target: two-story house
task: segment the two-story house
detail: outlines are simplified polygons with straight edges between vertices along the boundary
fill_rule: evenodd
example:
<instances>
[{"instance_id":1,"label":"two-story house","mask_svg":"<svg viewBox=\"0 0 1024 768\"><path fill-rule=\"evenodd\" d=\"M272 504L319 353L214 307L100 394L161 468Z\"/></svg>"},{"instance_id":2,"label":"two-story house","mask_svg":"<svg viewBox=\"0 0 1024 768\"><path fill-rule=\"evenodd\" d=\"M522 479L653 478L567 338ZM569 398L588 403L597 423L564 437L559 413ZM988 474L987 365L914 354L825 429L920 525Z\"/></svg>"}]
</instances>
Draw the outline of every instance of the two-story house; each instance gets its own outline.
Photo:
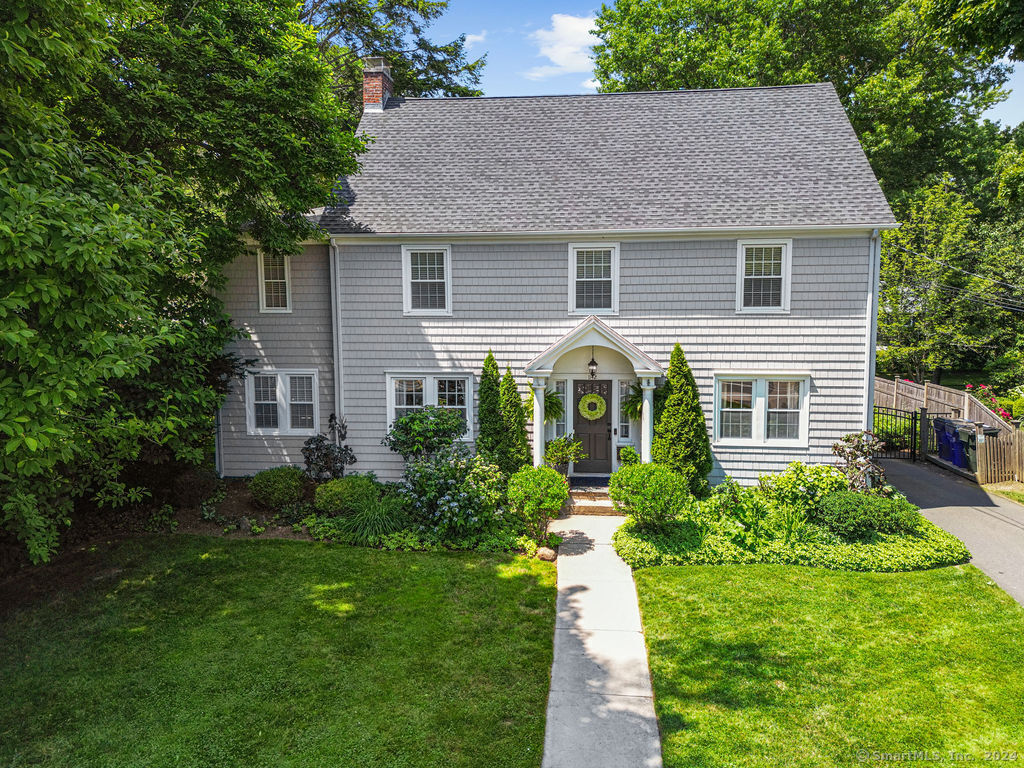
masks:
<instances>
[{"instance_id":1,"label":"two-story house","mask_svg":"<svg viewBox=\"0 0 1024 768\"><path fill-rule=\"evenodd\" d=\"M367 67L361 130L374 139L359 174L341 181L343 206L316 212L325 238L286 258L255 252L229 266L228 311L252 338L238 344L238 353L259 362L233 390L219 414L218 459L222 475L239 476L284 463L300 463L303 440L326 428L331 413L345 417L358 469L394 479L402 463L380 443L395 416L429 404L463 410L474 439L477 378L488 349L535 396L534 453L539 464L545 439L571 431L584 438L590 458L572 469L574 474L607 474L617 468L619 447L632 444L647 460L652 439L651 392L664 374L673 344L682 344L700 389L715 460L713 480L728 474L747 482L792 461L829 462L834 440L871 425L879 232L896 223L831 84L781 87L537 97L403 99L392 96L388 68L378 59ZM645 391L644 418L633 422L620 406L635 382ZM542 392L553 389L565 403L565 418L544 425Z\"/></svg>"}]
</instances>

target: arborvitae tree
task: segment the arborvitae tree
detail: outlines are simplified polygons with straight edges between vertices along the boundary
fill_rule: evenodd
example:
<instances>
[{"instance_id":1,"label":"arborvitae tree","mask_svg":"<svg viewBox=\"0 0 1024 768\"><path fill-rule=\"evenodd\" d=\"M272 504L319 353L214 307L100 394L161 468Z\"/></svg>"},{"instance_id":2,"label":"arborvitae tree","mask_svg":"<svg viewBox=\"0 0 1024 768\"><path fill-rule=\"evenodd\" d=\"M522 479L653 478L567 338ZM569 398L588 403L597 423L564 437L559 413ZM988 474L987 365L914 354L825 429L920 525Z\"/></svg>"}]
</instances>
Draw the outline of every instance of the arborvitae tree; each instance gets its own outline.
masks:
<instances>
[{"instance_id":1,"label":"arborvitae tree","mask_svg":"<svg viewBox=\"0 0 1024 768\"><path fill-rule=\"evenodd\" d=\"M706 423L695 381L680 344L676 344L671 355L668 377L671 390L660 419L655 426L651 457L655 463L666 465L687 477L692 491L696 496L705 492L707 485L707 476L712 467L712 459Z\"/></svg>"},{"instance_id":2,"label":"arborvitae tree","mask_svg":"<svg viewBox=\"0 0 1024 768\"><path fill-rule=\"evenodd\" d=\"M500 373L493 354L489 351L484 362L479 387L479 401L478 410L479 430L476 446L478 451L486 456L494 456L500 444L504 430L500 405Z\"/></svg>"},{"instance_id":3,"label":"arborvitae tree","mask_svg":"<svg viewBox=\"0 0 1024 768\"><path fill-rule=\"evenodd\" d=\"M505 474L509 476L528 464L530 455L525 423L525 414L522 400L510 368L507 368L500 385L500 404L502 423L502 432L500 445L495 455L494 460Z\"/></svg>"}]
</instances>

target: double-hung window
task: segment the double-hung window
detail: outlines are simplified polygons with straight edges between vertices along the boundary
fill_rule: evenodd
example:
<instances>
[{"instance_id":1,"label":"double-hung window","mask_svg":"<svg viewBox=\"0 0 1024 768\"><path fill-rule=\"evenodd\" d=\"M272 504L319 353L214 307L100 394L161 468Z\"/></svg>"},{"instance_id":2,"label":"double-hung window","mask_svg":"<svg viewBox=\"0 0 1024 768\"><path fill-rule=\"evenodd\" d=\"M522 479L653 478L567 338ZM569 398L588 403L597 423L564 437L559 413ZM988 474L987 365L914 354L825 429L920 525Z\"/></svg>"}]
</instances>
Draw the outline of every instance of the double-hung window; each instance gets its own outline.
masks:
<instances>
[{"instance_id":1,"label":"double-hung window","mask_svg":"<svg viewBox=\"0 0 1024 768\"><path fill-rule=\"evenodd\" d=\"M617 244L599 243L576 243L569 246L569 314L617 314L619 301L619 249Z\"/></svg>"},{"instance_id":2,"label":"double-hung window","mask_svg":"<svg viewBox=\"0 0 1024 768\"><path fill-rule=\"evenodd\" d=\"M319 431L318 397L318 376L316 370L251 370L246 378L247 430L248 434L279 435L313 435Z\"/></svg>"},{"instance_id":3,"label":"double-hung window","mask_svg":"<svg viewBox=\"0 0 1024 768\"><path fill-rule=\"evenodd\" d=\"M426 246L422 247L404 246L402 250L403 268L403 293L404 315L442 316L452 315L451 300L451 250L449 246Z\"/></svg>"},{"instance_id":4,"label":"double-hung window","mask_svg":"<svg viewBox=\"0 0 1024 768\"><path fill-rule=\"evenodd\" d=\"M734 444L769 445L800 447L807 445L809 376L804 375L786 374L744 375L723 373L715 377L715 442L724 445Z\"/></svg>"},{"instance_id":5,"label":"double-hung window","mask_svg":"<svg viewBox=\"0 0 1024 768\"><path fill-rule=\"evenodd\" d=\"M388 407L388 425L392 424L396 419L427 406L434 406L459 411L467 427L464 439L471 439L473 419L472 408L473 393L472 388L472 377L467 374L446 374L392 373L387 375Z\"/></svg>"},{"instance_id":6,"label":"double-hung window","mask_svg":"<svg viewBox=\"0 0 1024 768\"><path fill-rule=\"evenodd\" d=\"M286 313L291 311L290 259L286 255L261 252L257 253L259 280L259 291L260 311L266 313Z\"/></svg>"},{"instance_id":7,"label":"double-hung window","mask_svg":"<svg viewBox=\"0 0 1024 768\"><path fill-rule=\"evenodd\" d=\"M737 261L738 267L736 301L737 311L766 313L790 311L791 240L749 240L739 242Z\"/></svg>"}]
</instances>

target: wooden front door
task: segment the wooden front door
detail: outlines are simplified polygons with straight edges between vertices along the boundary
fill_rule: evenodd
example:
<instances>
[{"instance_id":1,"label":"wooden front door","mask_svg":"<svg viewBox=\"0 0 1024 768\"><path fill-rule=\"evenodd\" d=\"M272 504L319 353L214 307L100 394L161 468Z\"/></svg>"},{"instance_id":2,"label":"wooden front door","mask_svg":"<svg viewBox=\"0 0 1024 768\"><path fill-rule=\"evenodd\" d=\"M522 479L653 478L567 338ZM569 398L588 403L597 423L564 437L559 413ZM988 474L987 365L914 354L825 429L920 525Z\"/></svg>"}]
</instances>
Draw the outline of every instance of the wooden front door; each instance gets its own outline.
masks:
<instances>
[{"instance_id":1,"label":"wooden front door","mask_svg":"<svg viewBox=\"0 0 1024 768\"><path fill-rule=\"evenodd\" d=\"M612 415L611 382L606 380L589 380L574 382L573 410L574 418L574 433L582 443L583 450L588 458L574 464L574 472L610 474L612 464L611 443L611 423ZM593 413L600 410L600 402L590 395L595 395L603 400L604 412L599 418L589 418L582 415L580 407L581 400L588 398L589 410Z\"/></svg>"}]
</instances>

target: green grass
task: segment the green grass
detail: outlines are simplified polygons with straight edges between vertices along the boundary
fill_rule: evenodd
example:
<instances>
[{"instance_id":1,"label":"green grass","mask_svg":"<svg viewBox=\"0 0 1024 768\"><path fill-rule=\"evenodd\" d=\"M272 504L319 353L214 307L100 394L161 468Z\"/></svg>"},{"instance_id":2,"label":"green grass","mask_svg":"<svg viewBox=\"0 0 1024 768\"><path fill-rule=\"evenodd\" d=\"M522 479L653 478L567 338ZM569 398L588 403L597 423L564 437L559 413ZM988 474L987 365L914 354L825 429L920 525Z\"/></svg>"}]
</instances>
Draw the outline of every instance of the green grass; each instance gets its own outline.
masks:
<instances>
[{"instance_id":1,"label":"green grass","mask_svg":"<svg viewBox=\"0 0 1024 768\"><path fill-rule=\"evenodd\" d=\"M244 541L179 536L130 540L100 548L90 555L88 585L0 619L0 766L90 766L230 766L535 766L540 765L552 650L555 593L553 565L518 557L447 553L394 553L292 541Z\"/></svg>"},{"instance_id":2,"label":"green grass","mask_svg":"<svg viewBox=\"0 0 1024 768\"><path fill-rule=\"evenodd\" d=\"M796 567L755 565L751 566L658 567L635 572L646 634L666 766L825 766L859 764L857 750L967 752L982 762L986 750L1015 750L1024 758L1024 610L970 565L902 574L849 573Z\"/></svg>"},{"instance_id":3,"label":"green grass","mask_svg":"<svg viewBox=\"0 0 1024 768\"><path fill-rule=\"evenodd\" d=\"M1003 497L1016 503L1024 505L1024 491L1008 489L996 488L989 486L985 486L986 491Z\"/></svg>"}]
</instances>

